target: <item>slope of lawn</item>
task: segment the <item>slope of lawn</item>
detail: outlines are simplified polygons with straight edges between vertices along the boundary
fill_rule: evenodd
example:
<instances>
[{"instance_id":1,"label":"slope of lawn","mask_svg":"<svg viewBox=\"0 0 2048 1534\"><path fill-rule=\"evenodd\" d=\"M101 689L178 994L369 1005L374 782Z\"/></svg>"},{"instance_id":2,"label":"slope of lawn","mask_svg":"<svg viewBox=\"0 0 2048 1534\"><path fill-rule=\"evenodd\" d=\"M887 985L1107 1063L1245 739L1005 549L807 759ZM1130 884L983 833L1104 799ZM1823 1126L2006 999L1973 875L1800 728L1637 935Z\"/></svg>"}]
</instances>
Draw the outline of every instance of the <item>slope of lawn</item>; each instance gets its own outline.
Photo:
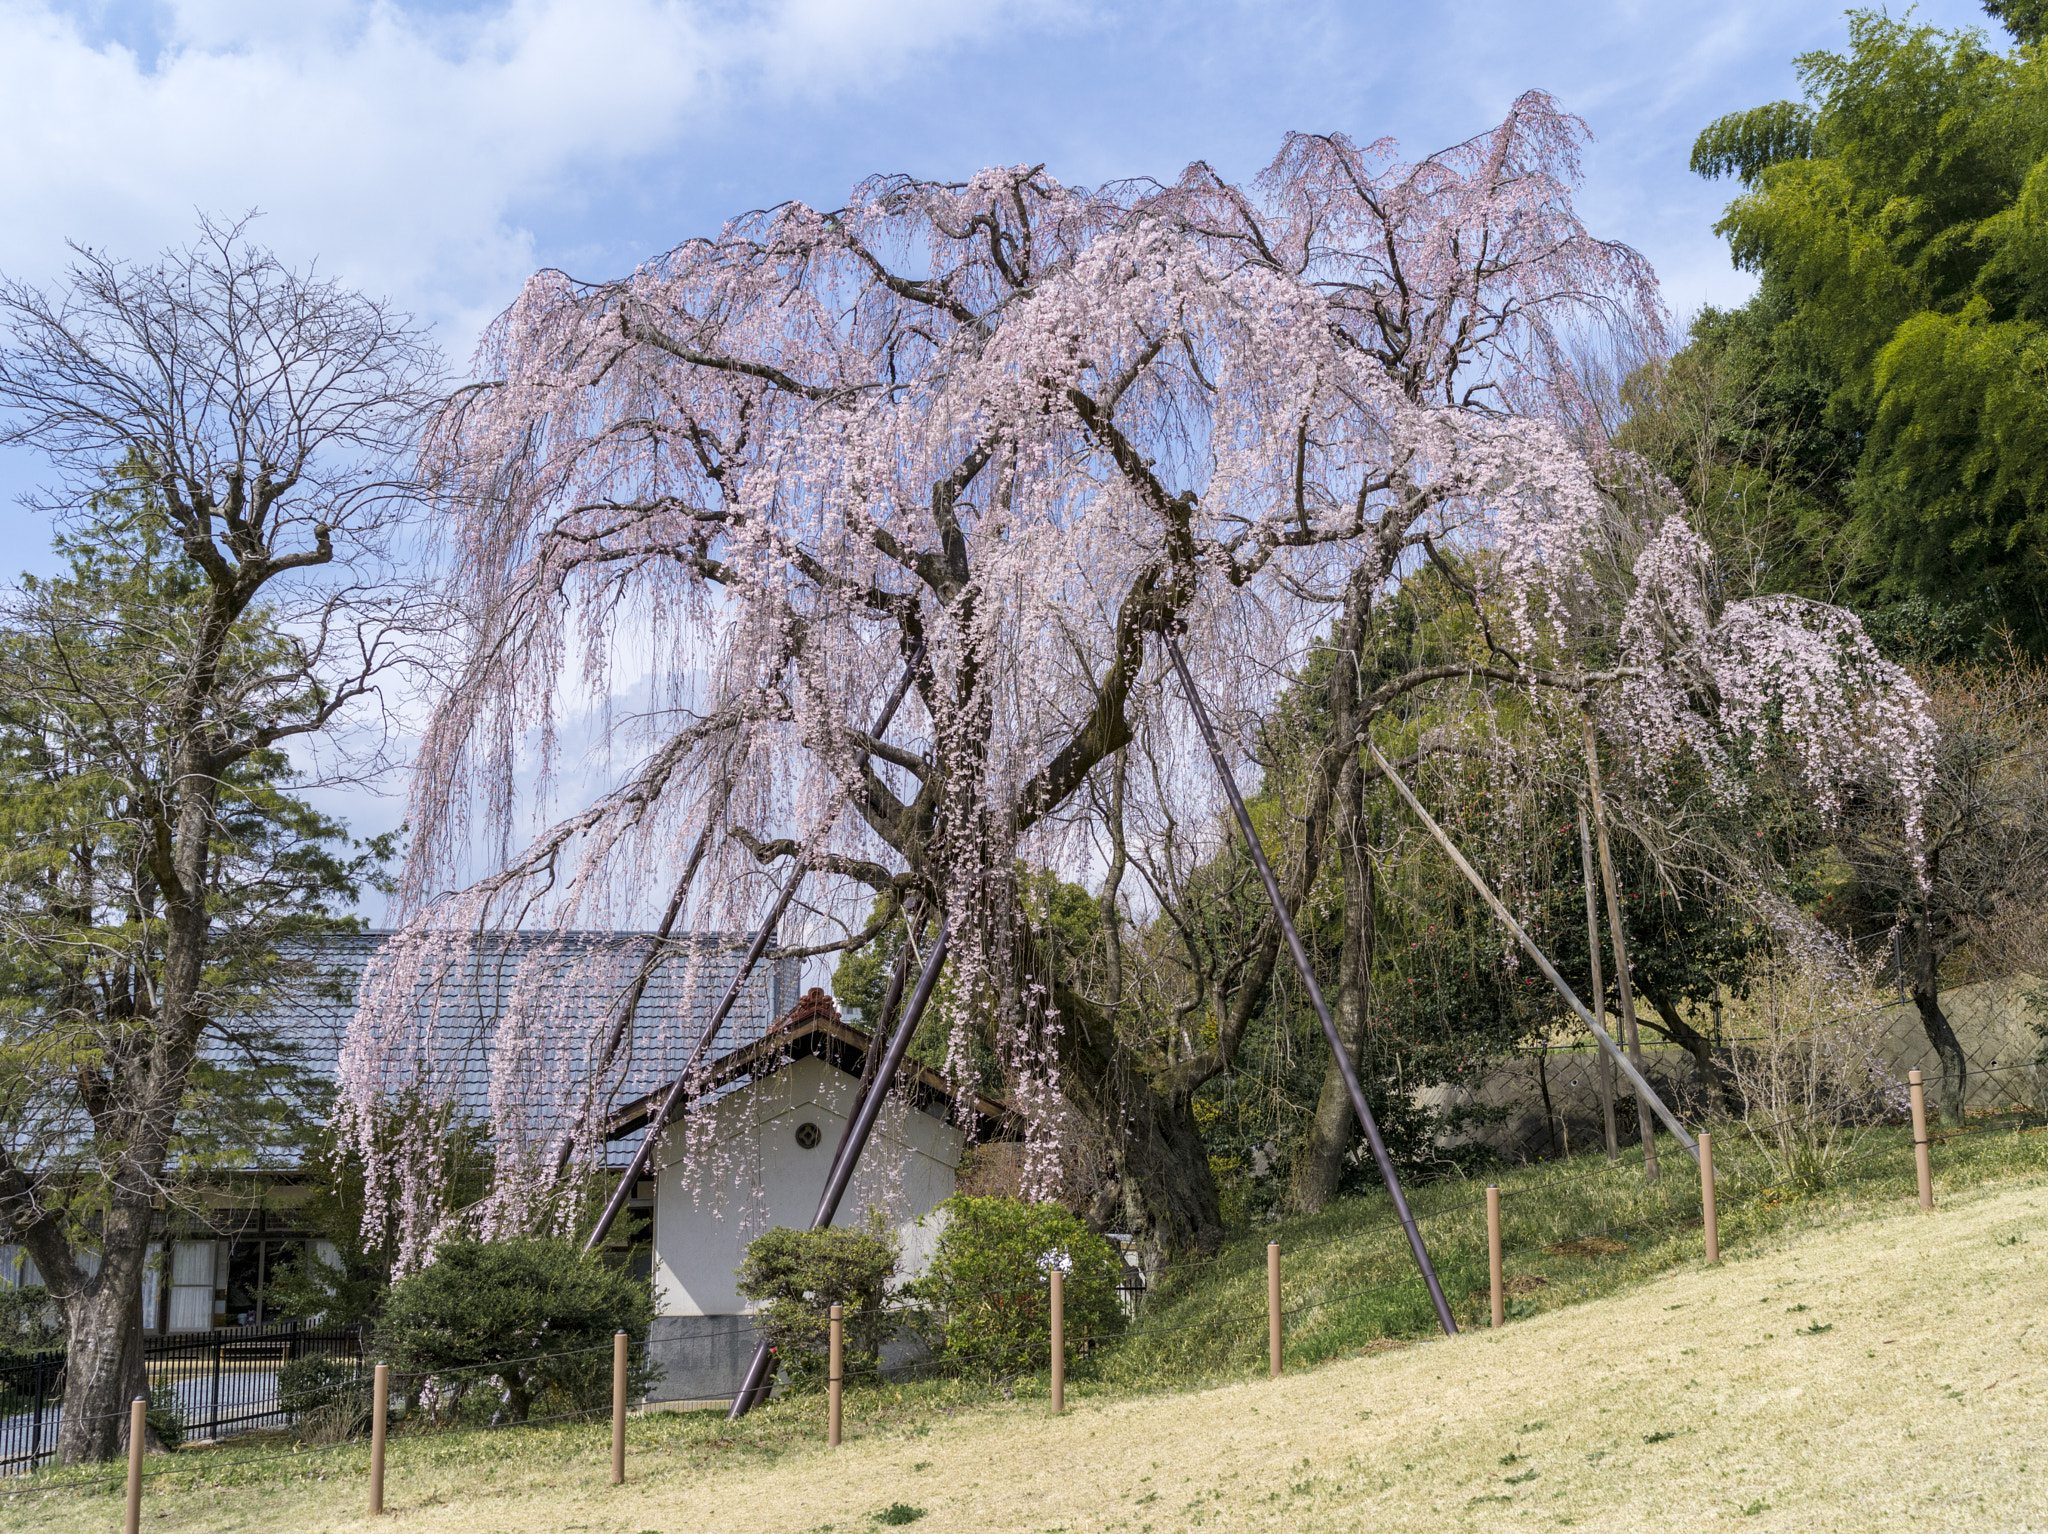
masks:
<instances>
[{"instance_id":1,"label":"slope of lawn","mask_svg":"<svg viewBox=\"0 0 2048 1534\"><path fill-rule=\"evenodd\" d=\"M144 1524L153 1530L355 1529L842 1534L911 1522L932 1534L953 1530L1440 1529L1516 1524L1650 1530L1722 1522L1747 1529L2048 1528L2048 1134L1990 1128L1937 1147L1939 1210L1918 1215L1904 1145L1882 1138L1824 1195L1777 1188L1732 1144L1722 1152L1723 1266L1701 1263L1690 1165L1669 1158L1661 1189L1598 1162L1535 1167L1502 1177L1518 1314L1504 1330L1408 1345L1433 1329L1419 1287L1403 1288L1403 1246L1377 1197L1252 1233L1218 1262L1162 1285L1137 1336L1077 1373L1064 1419L1046 1414L1043 1380L882 1387L849 1396L847 1447L825 1451L817 1398L779 1402L730 1428L719 1413L650 1414L630 1424L627 1486L608 1486L608 1435L602 1422L395 1441L384 1522L363 1517L367 1458L357 1445L256 1459L254 1449L195 1452L154 1460ZM1462 1206L1478 1189L1438 1184L1414 1200L1463 1320L1484 1305L1483 1205ZM29 1531L115 1528L119 1497L52 1485L55 1473L7 1488L0 1524ZM1276 1234L1288 1256L1289 1374L1264 1379L1264 1238Z\"/></svg>"}]
</instances>

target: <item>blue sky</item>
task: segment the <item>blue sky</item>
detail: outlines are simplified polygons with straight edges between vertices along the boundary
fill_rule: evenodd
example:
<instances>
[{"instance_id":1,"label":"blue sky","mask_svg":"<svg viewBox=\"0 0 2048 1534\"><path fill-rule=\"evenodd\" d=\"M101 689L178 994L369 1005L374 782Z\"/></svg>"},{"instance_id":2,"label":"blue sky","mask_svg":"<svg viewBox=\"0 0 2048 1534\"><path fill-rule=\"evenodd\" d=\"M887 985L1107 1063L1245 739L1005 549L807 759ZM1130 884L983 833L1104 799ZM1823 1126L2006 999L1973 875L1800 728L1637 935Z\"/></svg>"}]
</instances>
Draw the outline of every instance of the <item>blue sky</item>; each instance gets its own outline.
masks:
<instances>
[{"instance_id":1,"label":"blue sky","mask_svg":"<svg viewBox=\"0 0 2048 1534\"><path fill-rule=\"evenodd\" d=\"M66 238L138 255L183 237L196 212L265 211L260 236L293 260L311 259L432 319L459 367L481 326L541 264L602 278L747 209L794 197L833 206L860 177L881 170L956 177L991 163L1041 162L1070 182L1173 173L1197 156L1238 177L1258 170L1290 127L1396 138L1417 155L1485 129L1524 88L1547 88L1593 127L1582 206L1592 227L1649 255L1678 314L1747 292L1710 227L1728 192L1685 171L1690 140L1714 116L1794 92L1793 57L1843 40L1843 12L1824 0L1737 0L1715 5L1598 0L1422 4L917 0L428 0L0 0L0 272L39 283L61 270ZM0 537L7 566L38 562L44 531L10 504L38 471L16 454L0 458ZM1970 0L1931 0L1917 14L1943 26L1983 22Z\"/></svg>"},{"instance_id":2,"label":"blue sky","mask_svg":"<svg viewBox=\"0 0 2048 1534\"><path fill-rule=\"evenodd\" d=\"M1844 42L1843 10L1827 0L1732 0L1719 4L1479 0L1461 5L1041 0L506 0L488 4L286 0L0 0L0 273L42 283L62 270L67 237L119 254L147 254L187 235L195 212L265 211L259 236L291 260L321 265L430 319L459 367L483 324L538 265L609 277L737 212L791 198L835 206L859 178L881 170L954 178L991 163L1041 163L1070 183L1173 173L1197 157L1236 177L1253 174L1291 128L1396 137L1416 156L1482 131L1527 87L1547 88L1593 128L1580 207L1595 232L1634 244L1655 264L1674 312L1741 300L1749 288L1710 229L1729 192L1685 170L1691 139L1714 116L1796 93L1795 55ZM43 565L48 529L11 504L39 470L21 454L0 457L0 568ZM1943 27L1987 24L1973 0L1929 0L1916 14ZM397 811L366 806L350 819L373 830Z\"/></svg>"}]
</instances>

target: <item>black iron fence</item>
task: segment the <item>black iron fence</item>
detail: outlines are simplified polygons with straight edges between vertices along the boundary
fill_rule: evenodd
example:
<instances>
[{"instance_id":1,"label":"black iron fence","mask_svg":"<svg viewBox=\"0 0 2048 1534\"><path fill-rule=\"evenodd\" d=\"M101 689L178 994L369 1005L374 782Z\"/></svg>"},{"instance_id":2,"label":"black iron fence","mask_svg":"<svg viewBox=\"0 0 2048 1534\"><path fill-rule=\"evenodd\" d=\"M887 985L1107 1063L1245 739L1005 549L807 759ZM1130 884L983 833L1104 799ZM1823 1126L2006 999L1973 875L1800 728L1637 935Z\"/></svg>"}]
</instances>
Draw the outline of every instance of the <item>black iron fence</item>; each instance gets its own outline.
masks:
<instances>
[{"instance_id":1,"label":"black iron fence","mask_svg":"<svg viewBox=\"0 0 2048 1534\"><path fill-rule=\"evenodd\" d=\"M361 1329L287 1323L148 1338L143 1347L153 1406L179 1418L187 1440L207 1440L291 1424L280 1400L279 1375L292 1362L307 1358L331 1358L344 1365L352 1379L363 1372ZM62 1350L0 1358L0 1474L24 1473L54 1458L64 1408L65 1356Z\"/></svg>"}]
</instances>

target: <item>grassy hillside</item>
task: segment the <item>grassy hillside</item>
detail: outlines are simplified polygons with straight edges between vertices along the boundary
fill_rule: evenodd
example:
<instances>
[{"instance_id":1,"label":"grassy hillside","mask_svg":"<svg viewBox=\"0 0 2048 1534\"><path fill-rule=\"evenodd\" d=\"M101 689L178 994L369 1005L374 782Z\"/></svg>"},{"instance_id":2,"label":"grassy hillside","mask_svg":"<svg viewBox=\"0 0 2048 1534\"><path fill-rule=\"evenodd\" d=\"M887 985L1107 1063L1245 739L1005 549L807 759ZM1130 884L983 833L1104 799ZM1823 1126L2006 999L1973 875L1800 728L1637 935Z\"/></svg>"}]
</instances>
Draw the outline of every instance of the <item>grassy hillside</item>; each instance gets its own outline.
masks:
<instances>
[{"instance_id":1,"label":"grassy hillside","mask_svg":"<svg viewBox=\"0 0 2048 1534\"><path fill-rule=\"evenodd\" d=\"M1042 1381L882 1388L851 1397L848 1448L828 1456L817 1398L780 1402L730 1429L718 1414L652 1414L631 1424L628 1486L609 1488L603 1424L446 1436L395 1443L390 1468L391 1521L408 1529L854 1534L900 1503L922 1530L1128 1530L1135 1534L1204 1527L1444 1529L1515 1520L1624 1530L1728 1520L1744 1528L2007 1527L2048 1524L2031 1464L2048 1433L2048 1382L2035 1323L2048 1301L2048 1135L2004 1131L1941 1146L1941 1210L1927 1218L1912 1212L1910 1163L1890 1138L1824 1197L1798 1197L1755 1180L1758 1169L1729 1146L1723 1268L1699 1262L1693 1188L1673 1165L1660 1191L1601 1164L1533 1168L1504 1180L1521 1315L1504 1330L1403 1347L1401 1336L1433 1332L1380 1199L1362 1199L1277 1229L1289 1258L1290 1374L1263 1379L1263 1229L1159 1294L1138 1337L1076 1380L1065 1419L1046 1415ZM155 1462L145 1522L153 1529L378 1528L362 1515L366 1457L353 1447L258 1460L247 1450L202 1451ZM1464 1203L1480 1190L1445 1186L1422 1190L1417 1210L1468 1315L1483 1275L1483 1206ZM27 1530L104 1530L119 1519L117 1498L49 1488L0 1503L0 1523Z\"/></svg>"},{"instance_id":2,"label":"grassy hillside","mask_svg":"<svg viewBox=\"0 0 2048 1534\"><path fill-rule=\"evenodd\" d=\"M1284 1220L1244 1231L1213 1262L1182 1265L1161 1284L1131 1335L1107 1350L1092 1378L1113 1390L1168 1388L1261 1370L1266 1363L1266 1242L1281 1244L1288 1364L1311 1364L1392 1340L1423 1339L1439 1333L1434 1313L1387 1200L1377 1195L1339 1201L1319 1216ZM1611 1168L1599 1155L1502 1171L1500 1175L1510 1319L1519 1320L1628 1289L1702 1255L1697 1170L1666 1138L1659 1181L1645 1183L1638 1154ZM1909 1130L1900 1128L1869 1131L1831 1186L1816 1194L1780 1184L1765 1159L1736 1131L1723 1130L1716 1148L1720 1236L1726 1254L1793 1231L1900 1205L1916 1196ZM1411 1191L1411 1207L1461 1328L1485 1324L1489 1312L1484 1187L1470 1182L1439 1182ZM2048 1172L2048 1131L1986 1119L1936 1148L1938 1193L1945 1199L1968 1189Z\"/></svg>"}]
</instances>

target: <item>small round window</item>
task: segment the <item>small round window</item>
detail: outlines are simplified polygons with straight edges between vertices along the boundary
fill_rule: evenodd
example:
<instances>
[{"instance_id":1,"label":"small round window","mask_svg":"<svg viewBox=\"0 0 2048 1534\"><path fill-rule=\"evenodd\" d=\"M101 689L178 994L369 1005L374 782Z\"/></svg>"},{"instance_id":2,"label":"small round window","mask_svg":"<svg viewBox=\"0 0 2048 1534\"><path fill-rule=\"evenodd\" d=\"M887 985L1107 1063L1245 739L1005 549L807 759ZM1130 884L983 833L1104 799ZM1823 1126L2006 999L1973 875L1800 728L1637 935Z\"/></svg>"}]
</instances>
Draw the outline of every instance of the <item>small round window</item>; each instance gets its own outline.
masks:
<instances>
[{"instance_id":1,"label":"small round window","mask_svg":"<svg viewBox=\"0 0 2048 1534\"><path fill-rule=\"evenodd\" d=\"M821 1139L821 1131L816 1123L806 1122L799 1125L795 1132L795 1139L800 1148L807 1150L817 1147Z\"/></svg>"}]
</instances>

